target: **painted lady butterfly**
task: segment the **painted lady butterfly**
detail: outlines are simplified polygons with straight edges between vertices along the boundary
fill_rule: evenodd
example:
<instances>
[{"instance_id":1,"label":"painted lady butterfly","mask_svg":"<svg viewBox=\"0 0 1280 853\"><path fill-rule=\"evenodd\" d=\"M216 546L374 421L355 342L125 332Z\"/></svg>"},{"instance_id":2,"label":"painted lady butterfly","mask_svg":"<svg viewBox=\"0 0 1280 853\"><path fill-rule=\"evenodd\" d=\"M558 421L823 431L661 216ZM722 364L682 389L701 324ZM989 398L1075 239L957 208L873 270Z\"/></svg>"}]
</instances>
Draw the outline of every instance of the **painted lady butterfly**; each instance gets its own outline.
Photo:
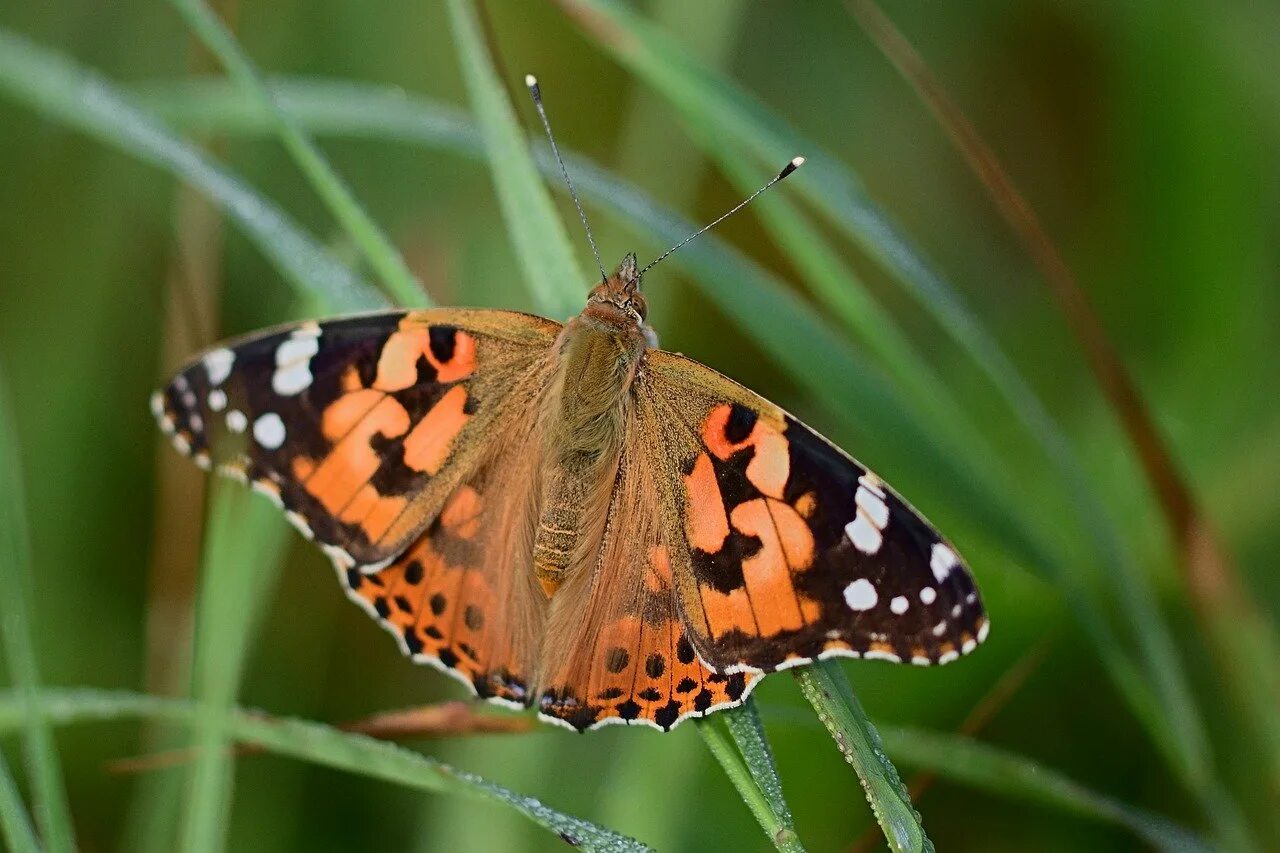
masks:
<instances>
[{"instance_id":1,"label":"painted lady butterfly","mask_svg":"<svg viewBox=\"0 0 1280 853\"><path fill-rule=\"evenodd\" d=\"M349 595L395 636L405 654L454 676L482 698L517 707L536 706L542 718L580 730L639 721L667 730L687 718L740 704L764 674L834 655L926 664L948 663L985 640L989 624L972 578L949 543L878 477L781 409L710 368L655 346L634 254L619 269L592 290L582 313L565 324L519 312L454 308L381 313L294 325L251 335L207 351L177 374L151 402L162 429L198 464L247 481L282 507L288 519L329 554Z\"/></svg>"},{"instance_id":2,"label":"painted lady butterfly","mask_svg":"<svg viewBox=\"0 0 1280 853\"><path fill-rule=\"evenodd\" d=\"M195 462L247 481L283 507L289 520L330 555L350 596L395 635L405 653L450 673L484 698L516 706L536 705L543 717L578 729L643 720L667 730L685 718L740 704L763 674L834 654L931 664L951 661L984 640L989 626L972 579L948 542L876 476L779 408L720 374L685 357L651 347L635 257L629 254L615 275L592 290L583 313L566 324L510 311L451 309L381 313L269 330L210 350L181 371L152 401L160 425Z\"/></svg>"}]
</instances>

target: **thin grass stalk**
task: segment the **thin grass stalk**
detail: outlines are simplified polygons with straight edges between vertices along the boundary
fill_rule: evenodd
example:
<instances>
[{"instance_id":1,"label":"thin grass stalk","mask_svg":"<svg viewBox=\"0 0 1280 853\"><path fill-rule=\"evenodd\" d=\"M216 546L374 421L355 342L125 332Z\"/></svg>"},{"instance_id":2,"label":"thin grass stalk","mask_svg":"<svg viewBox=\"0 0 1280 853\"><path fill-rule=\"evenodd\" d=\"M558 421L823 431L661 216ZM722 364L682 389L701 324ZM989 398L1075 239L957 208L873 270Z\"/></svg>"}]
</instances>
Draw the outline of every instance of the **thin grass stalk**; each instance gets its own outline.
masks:
<instances>
[{"instance_id":1,"label":"thin grass stalk","mask_svg":"<svg viewBox=\"0 0 1280 853\"><path fill-rule=\"evenodd\" d=\"M30 817L22 800L15 780L3 755L0 753L0 834L8 848L16 853L39 853L40 848Z\"/></svg>"},{"instance_id":2,"label":"thin grass stalk","mask_svg":"<svg viewBox=\"0 0 1280 853\"><path fill-rule=\"evenodd\" d=\"M792 827L789 812L776 812L773 800L758 784L737 745L722 713L695 720L695 725L705 744L724 772L744 803L756 819L775 848L786 853L799 853L804 850Z\"/></svg>"},{"instance_id":3,"label":"thin grass stalk","mask_svg":"<svg viewBox=\"0 0 1280 853\"><path fill-rule=\"evenodd\" d=\"M805 697L813 706L823 724L831 734L845 758L858 774L868 801L891 851L930 851L934 848L923 827L919 813L915 809L896 769L886 754L878 732L864 712L838 663L827 659L795 670L795 676Z\"/></svg>"},{"instance_id":4,"label":"thin grass stalk","mask_svg":"<svg viewBox=\"0 0 1280 853\"><path fill-rule=\"evenodd\" d=\"M39 46L10 31L0 28L0 89L50 119L84 133L98 141L166 171L196 187L222 210L277 268L301 300L318 293L334 311L353 311L387 303L378 291L338 261L279 208L227 170L211 161L199 148L179 138L157 119L141 110L104 77L77 64L61 54Z\"/></svg>"},{"instance_id":5,"label":"thin grass stalk","mask_svg":"<svg viewBox=\"0 0 1280 853\"><path fill-rule=\"evenodd\" d=\"M32 582L33 565L28 529L20 445L12 398L3 368L0 364L0 496L0 590L0 636L3 640L8 671L24 707L23 745L31 784L35 815L45 847L52 853L71 853L75 848L74 832L57 748L50 725L38 697L41 687L34 621Z\"/></svg>"},{"instance_id":6,"label":"thin grass stalk","mask_svg":"<svg viewBox=\"0 0 1280 853\"><path fill-rule=\"evenodd\" d=\"M410 270L399 252L360 204L343 180L329 164L312 141L290 115L275 102L255 67L240 47L235 37L204 0L170 0L208 50L216 56L239 87L266 108L272 117L275 131L281 142L334 216L344 227L377 275L387 295L404 306L425 306L430 303L425 290Z\"/></svg>"}]
</instances>

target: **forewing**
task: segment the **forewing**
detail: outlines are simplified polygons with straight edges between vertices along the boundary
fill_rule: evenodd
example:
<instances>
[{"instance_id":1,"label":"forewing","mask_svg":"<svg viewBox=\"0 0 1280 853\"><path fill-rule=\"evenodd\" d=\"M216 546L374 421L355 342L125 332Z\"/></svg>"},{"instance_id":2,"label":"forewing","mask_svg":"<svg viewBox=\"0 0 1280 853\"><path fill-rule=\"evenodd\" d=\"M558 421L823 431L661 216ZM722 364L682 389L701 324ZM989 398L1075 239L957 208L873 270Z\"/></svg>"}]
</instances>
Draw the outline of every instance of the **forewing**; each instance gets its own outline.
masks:
<instances>
[{"instance_id":1,"label":"forewing","mask_svg":"<svg viewBox=\"0 0 1280 853\"><path fill-rule=\"evenodd\" d=\"M177 447L200 463L248 481L280 503L293 523L321 544L340 565L374 566L398 555L435 519L452 493L483 457L486 444L499 438L490 428L511 409L514 390L542 373L560 324L516 312L457 309L383 313L287 326L234 341L208 351L181 370L151 402L157 418Z\"/></svg>"},{"instance_id":2,"label":"forewing","mask_svg":"<svg viewBox=\"0 0 1280 853\"><path fill-rule=\"evenodd\" d=\"M988 621L973 579L953 548L932 526L875 475L778 407L701 364L672 353L651 351L637 395L655 410L660 429L644 452L667 466L661 481L675 486L662 495L672 573L682 615L699 654L718 671L772 671L834 654L924 664L945 663L972 650L987 635Z\"/></svg>"}]
</instances>

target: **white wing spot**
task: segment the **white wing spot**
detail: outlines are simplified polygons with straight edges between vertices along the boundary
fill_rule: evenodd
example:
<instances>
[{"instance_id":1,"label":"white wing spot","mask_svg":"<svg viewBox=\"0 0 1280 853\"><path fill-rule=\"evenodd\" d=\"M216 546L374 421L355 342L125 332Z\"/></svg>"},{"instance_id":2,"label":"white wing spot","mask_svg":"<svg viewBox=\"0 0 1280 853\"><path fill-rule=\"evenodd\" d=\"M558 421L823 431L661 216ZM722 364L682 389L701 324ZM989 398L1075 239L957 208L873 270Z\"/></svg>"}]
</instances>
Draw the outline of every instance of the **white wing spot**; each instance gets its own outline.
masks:
<instances>
[{"instance_id":1,"label":"white wing spot","mask_svg":"<svg viewBox=\"0 0 1280 853\"><path fill-rule=\"evenodd\" d=\"M188 424L192 432L197 434L203 432L203 420L198 413L191 413Z\"/></svg>"},{"instance_id":2,"label":"white wing spot","mask_svg":"<svg viewBox=\"0 0 1280 853\"><path fill-rule=\"evenodd\" d=\"M283 507L283 503L279 486L273 482L268 480L254 480L252 483L252 488L259 493L264 495L277 507Z\"/></svg>"},{"instance_id":3,"label":"white wing spot","mask_svg":"<svg viewBox=\"0 0 1280 853\"><path fill-rule=\"evenodd\" d=\"M873 554L878 551L882 543L882 534L878 531L860 510L855 519L845 526L846 535L859 551L868 554Z\"/></svg>"},{"instance_id":4,"label":"white wing spot","mask_svg":"<svg viewBox=\"0 0 1280 853\"><path fill-rule=\"evenodd\" d=\"M265 448L274 450L282 445L286 436L285 426L278 414L272 412L264 414L256 419L253 426L253 434L256 441Z\"/></svg>"},{"instance_id":5,"label":"white wing spot","mask_svg":"<svg viewBox=\"0 0 1280 853\"><path fill-rule=\"evenodd\" d=\"M935 543L932 549L930 566L938 583L944 582L952 570L958 563L958 559L954 552L949 547L942 543Z\"/></svg>"},{"instance_id":6,"label":"white wing spot","mask_svg":"<svg viewBox=\"0 0 1280 853\"><path fill-rule=\"evenodd\" d=\"M878 551L882 543L882 534L877 530L860 510L857 517L845 526L846 535L859 551L868 554L873 554Z\"/></svg>"},{"instance_id":7,"label":"white wing spot","mask_svg":"<svg viewBox=\"0 0 1280 853\"><path fill-rule=\"evenodd\" d=\"M909 607L909 600L904 596L895 596L890 603L890 609L894 614L899 615L906 613Z\"/></svg>"},{"instance_id":8,"label":"white wing spot","mask_svg":"<svg viewBox=\"0 0 1280 853\"><path fill-rule=\"evenodd\" d=\"M932 632L935 637L940 637L945 633L947 625L946 620L941 620L932 628Z\"/></svg>"},{"instance_id":9,"label":"white wing spot","mask_svg":"<svg viewBox=\"0 0 1280 853\"><path fill-rule=\"evenodd\" d=\"M990 622L985 620L984 622L978 630L977 637L978 643L986 642L985 641L988 635Z\"/></svg>"},{"instance_id":10,"label":"white wing spot","mask_svg":"<svg viewBox=\"0 0 1280 853\"><path fill-rule=\"evenodd\" d=\"M247 419L244 413L238 410L233 409L226 414L226 422L229 429L235 433L243 433L247 426Z\"/></svg>"},{"instance_id":11,"label":"white wing spot","mask_svg":"<svg viewBox=\"0 0 1280 853\"><path fill-rule=\"evenodd\" d=\"M957 604L952 607L951 614L952 618L958 618L962 611L962 605Z\"/></svg>"},{"instance_id":12,"label":"white wing spot","mask_svg":"<svg viewBox=\"0 0 1280 853\"><path fill-rule=\"evenodd\" d=\"M900 663L901 659L898 655L890 652L875 650L870 650L863 654L863 659L875 659L884 660L896 663Z\"/></svg>"},{"instance_id":13,"label":"white wing spot","mask_svg":"<svg viewBox=\"0 0 1280 853\"><path fill-rule=\"evenodd\" d=\"M883 529L887 526L889 518L888 508L882 496L864 486L859 486L855 496L855 502L860 509L865 512L878 529Z\"/></svg>"},{"instance_id":14,"label":"white wing spot","mask_svg":"<svg viewBox=\"0 0 1280 853\"><path fill-rule=\"evenodd\" d=\"M929 605L933 603L936 600L937 594L933 587L924 587L920 592L919 597L922 604Z\"/></svg>"},{"instance_id":15,"label":"white wing spot","mask_svg":"<svg viewBox=\"0 0 1280 853\"><path fill-rule=\"evenodd\" d=\"M969 639L964 641L961 647L961 653L966 655L973 651L977 644L975 640Z\"/></svg>"},{"instance_id":16,"label":"white wing spot","mask_svg":"<svg viewBox=\"0 0 1280 853\"><path fill-rule=\"evenodd\" d=\"M285 516L288 521L292 525L305 537L309 539L313 538L313 532L310 526L302 515L294 511L286 511Z\"/></svg>"},{"instance_id":17,"label":"white wing spot","mask_svg":"<svg viewBox=\"0 0 1280 853\"><path fill-rule=\"evenodd\" d=\"M220 389L214 389L208 393L208 404L211 411L215 412L219 412L225 409L228 401L226 393Z\"/></svg>"},{"instance_id":18,"label":"white wing spot","mask_svg":"<svg viewBox=\"0 0 1280 853\"><path fill-rule=\"evenodd\" d=\"M875 554L881 546L883 539L881 532L888 524L889 516L888 507L876 482L867 481L865 474L855 495L857 510L856 518L845 526L846 535L859 551L868 554Z\"/></svg>"},{"instance_id":19,"label":"white wing spot","mask_svg":"<svg viewBox=\"0 0 1280 853\"><path fill-rule=\"evenodd\" d=\"M156 418L161 418L165 413L164 404L162 394L158 391L154 391L150 398L150 407L153 414Z\"/></svg>"},{"instance_id":20,"label":"white wing spot","mask_svg":"<svg viewBox=\"0 0 1280 853\"><path fill-rule=\"evenodd\" d=\"M877 593L871 582L861 577L849 584L844 591L844 598L850 609L857 611L865 611L874 607L879 599Z\"/></svg>"},{"instance_id":21,"label":"white wing spot","mask_svg":"<svg viewBox=\"0 0 1280 853\"><path fill-rule=\"evenodd\" d=\"M230 349L220 348L206 354L203 361L210 385L216 387L222 384L230 374L235 358L234 354Z\"/></svg>"},{"instance_id":22,"label":"white wing spot","mask_svg":"<svg viewBox=\"0 0 1280 853\"><path fill-rule=\"evenodd\" d=\"M939 664L945 664L958 658L960 654L954 650L950 650L940 655L938 659Z\"/></svg>"},{"instance_id":23,"label":"white wing spot","mask_svg":"<svg viewBox=\"0 0 1280 853\"><path fill-rule=\"evenodd\" d=\"M863 475L859 477L859 484L881 498L886 496L884 491L883 484L879 477L870 471L865 471Z\"/></svg>"},{"instance_id":24,"label":"white wing spot","mask_svg":"<svg viewBox=\"0 0 1280 853\"><path fill-rule=\"evenodd\" d=\"M319 350L318 334L320 328L308 326L295 330L292 335L278 346L275 355L276 370L272 380L273 389L282 396L296 395L310 386L313 378L310 369L310 360Z\"/></svg>"}]
</instances>

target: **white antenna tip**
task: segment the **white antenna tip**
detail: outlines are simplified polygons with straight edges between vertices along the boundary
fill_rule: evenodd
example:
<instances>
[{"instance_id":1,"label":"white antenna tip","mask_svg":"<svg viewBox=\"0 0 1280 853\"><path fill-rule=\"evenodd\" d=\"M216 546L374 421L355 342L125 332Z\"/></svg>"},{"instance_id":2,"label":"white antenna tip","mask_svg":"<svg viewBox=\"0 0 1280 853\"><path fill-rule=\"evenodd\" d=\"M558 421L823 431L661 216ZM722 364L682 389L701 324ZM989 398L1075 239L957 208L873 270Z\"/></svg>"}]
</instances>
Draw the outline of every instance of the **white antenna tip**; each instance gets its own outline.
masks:
<instances>
[{"instance_id":1,"label":"white antenna tip","mask_svg":"<svg viewBox=\"0 0 1280 853\"><path fill-rule=\"evenodd\" d=\"M806 159L804 156L797 156L791 160L791 164L795 169L801 166L805 163Z\"/></svg>"},{"instance_id":2,"label":"white antenna tip","mask_svg":"<svg viewBox=\"0 0 1280 853\"><path fill-rule=\"evenodd\" d=\"M524 79L527 87L532 89L538 85L537 79L534 75L530 74L526 74Z\"/></svg>"}]
</instances>

